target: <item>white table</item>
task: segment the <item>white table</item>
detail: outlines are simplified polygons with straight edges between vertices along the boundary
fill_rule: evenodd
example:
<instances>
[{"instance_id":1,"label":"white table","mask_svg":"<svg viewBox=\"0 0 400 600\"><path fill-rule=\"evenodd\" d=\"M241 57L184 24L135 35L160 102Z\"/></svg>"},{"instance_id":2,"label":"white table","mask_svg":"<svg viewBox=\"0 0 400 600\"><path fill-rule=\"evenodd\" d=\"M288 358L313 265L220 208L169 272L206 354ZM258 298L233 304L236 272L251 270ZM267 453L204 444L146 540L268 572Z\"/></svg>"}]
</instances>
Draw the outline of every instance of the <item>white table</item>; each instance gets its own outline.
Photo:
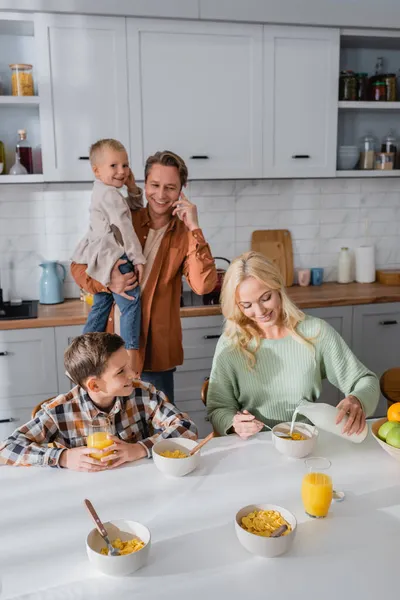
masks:
<instances>
[{"instance_id":1,"label":"white table","mask_svg":"<svg viewBox=\"0 0 400 600\"><path fill-rule=\"evenodd\" d=\"M232 436L213 440L204 450L200 469L181 479L166 479L148 459L115 471L91 474L39 468L0 468L0 577L4 599L24 597L45 600L78 599L99 600L147 598L164 600L182 598L194 600L275 598L274 592L284 599L375 600L384 592L387 599L399 595L400 517L400 465L382 450L371 436L360 446L322 432L315 454L331 458L334 487L346 491L346 501L333 505L327 519L315 521L305 516L301 503L300 487L304 469L303 460L285 459L272 446L269 432L246 442ZM103 519L130 518L146 524L151 530L153 544L149 564L131 577L118 579L101 575L92 568L86 556L85 538L92 526L82 502L85 497L90 498ZM298 520L298 534L290 554L269 560L251 556L238 543L232 522L238 509L253 502L276 503L293 511Z\"/></svg>"}]
</instances>

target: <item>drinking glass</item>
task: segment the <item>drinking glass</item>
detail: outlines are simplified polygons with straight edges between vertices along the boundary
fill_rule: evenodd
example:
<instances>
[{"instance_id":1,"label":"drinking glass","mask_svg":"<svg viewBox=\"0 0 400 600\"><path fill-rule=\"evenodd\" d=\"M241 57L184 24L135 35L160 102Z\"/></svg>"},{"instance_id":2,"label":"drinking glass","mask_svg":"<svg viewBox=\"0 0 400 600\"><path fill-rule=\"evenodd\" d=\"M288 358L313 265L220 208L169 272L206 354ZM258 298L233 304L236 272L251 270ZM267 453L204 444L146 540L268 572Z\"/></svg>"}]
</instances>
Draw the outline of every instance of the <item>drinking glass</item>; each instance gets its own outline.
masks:
<instances>
[{"instance_id":1,"label":"drinking glass","mask_svg":"<svg viewBox=\"0 0 400 600\"><path fill-rule=\"evenodd\" d=\"M327 516L332 501L333 493L332 479L327 472L331 468L331 463L328 459L320 457L313 457L305 460L305 464L308 472L303 478L301 491L304 508L307 515L313 518L323 518Z\"/></svg>"},{"instance_id":2,"label":"drinking glass","mask_svg":"<svg viewBox=\"0 0 400 600\"><path fill-rule=\"evenodd\" d=\"M109 424L103 424L95 425L91 424L88 428L87 444L86 444L88 448L92 448L102 450L112 445L113 441L109 438L112 433L111 428ZM90 456L96 459L100 459L104 456L108 456L112 453L110 452L102 454L103 453L91 453Z\"/></svg>"}]
</instances>

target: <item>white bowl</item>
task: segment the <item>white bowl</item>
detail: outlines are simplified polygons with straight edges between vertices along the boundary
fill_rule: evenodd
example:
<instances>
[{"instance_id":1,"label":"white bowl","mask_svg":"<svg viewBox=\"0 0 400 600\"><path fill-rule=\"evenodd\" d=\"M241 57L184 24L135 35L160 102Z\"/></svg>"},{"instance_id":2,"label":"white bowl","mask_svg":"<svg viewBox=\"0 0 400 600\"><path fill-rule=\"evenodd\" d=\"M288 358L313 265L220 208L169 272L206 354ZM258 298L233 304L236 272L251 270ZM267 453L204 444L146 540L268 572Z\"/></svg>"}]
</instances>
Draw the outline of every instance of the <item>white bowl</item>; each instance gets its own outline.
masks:
<instances>
[{"instance_id":1,"label":"white bowl","mask_svg":"<svg viewBox=\"0 0 400 600\"><path fill-rule=\"evenodd\" d=\"M103 523L112 543L117 537L123 541L127 541L137 537L145 543L144 548L131 554L115 556L104 555L100 554L100 549L106 546L105 542L96 529L91 530L87 538L86 547L89 560L98 570L107 575L120 576L126 576L136 571L145 565L148 559L151 543L151 535L149 529L140 523L126 520L115 520L114 521Z\"/></svg>"},{"instance_id":2,"label":"white bowl","mask_svg":"<svg viewBox=\"0 0 400 600\"><path fill-rule=\"evenodd\" d=\"M271 558L284 554L291 548L296 534L297 522L295 516L287 510L279 506L270 504L257 504L244 507L236 513L235 524L235 528L238 539L245 549L251 553L262 557ZM290 524L292 531L287 535L276 538L263 537L249 532L242 528L240 524L242 517L246 516L254 510L271 510L278 511L286 521Z\"/></svg>"},{"instance_id":3,"label":"white bowl","mask_svg":"<svg viewBox=\"0 0 400 600\"><path fill-rule=\"evenodd\" d=\"M400 462L400 448L396 448L388 444L379 438L378 435L379 428L389 419L383 418L377 421L372 424L371 431L374 438L385 451L396 460Z\"/></svg>"},{"instance_id":4,"label":"white bowl","mask_svg":"<svg viewBox=\"0 0 400 600\"><path fill-rule=\"evenodd\" d=\"M196 469L200 462L201 449L195 454L186 458L177 459L164 457L159 454L162 452L167 451L180 450L187 453L195 447L198 443L198 441L180 437L182 438L167 439L158 442L154 445L152 450L153 460L157 468L167 476L180 477L184 476Z\"/></svg>"},{"instance_id":5,"label":"white bowl","mask_svg":"<svg viewBox=\"0 0 400 600\"><path fill-rule=\"evenodd\" d=\"M359 149L358 146L350 145L341 145L343 146L339 146L338 152L341 153L359 153Z\"/></svg>"},{"instance_id":6,"label":"white bowl","mask_svg":"<svg viewBox=\"0 0 400 600\"><path fill-rule=\"evenodd\" d=\"M296 423L295 430L307 437L305 440L295 440L282 438L275 435L275 431L281 431L285 433L289 433L291 423L282 423L275 426L272 430L272 442L276 449L282 454L292 458L303 458L313 453L318 437L318 431L315 426L303 423Z\"/></svg>"}]
</instances>

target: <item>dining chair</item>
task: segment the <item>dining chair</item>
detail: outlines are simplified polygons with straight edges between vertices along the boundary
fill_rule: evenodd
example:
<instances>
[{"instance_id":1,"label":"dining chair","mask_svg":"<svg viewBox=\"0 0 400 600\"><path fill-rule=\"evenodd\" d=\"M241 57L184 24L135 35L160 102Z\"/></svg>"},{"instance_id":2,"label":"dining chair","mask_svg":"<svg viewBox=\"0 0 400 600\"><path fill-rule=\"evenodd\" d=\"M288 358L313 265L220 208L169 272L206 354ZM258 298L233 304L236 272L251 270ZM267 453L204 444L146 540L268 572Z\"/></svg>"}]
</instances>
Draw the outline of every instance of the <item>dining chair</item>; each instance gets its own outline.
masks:
<instances>
[{"instance_id":1,"label":"dining chair","mask_svg":"<svg viewBox=\"0 0 400 600\"><path fill-rule=\"evenodd\" d=\"M388 409L393 403L400 402L400 367L396 367L387 370L383 373L380 379L380 387L382 395L384 396L388 403Z\"/></svg>"},{"instance_id":2,"label":"dining chair","mask_svg":"<svg viewBox=\"0 0 400 600\"><path fill-rule=\"evenodd\" d=\"M32 420L36 415L41 408L44 403L49 401L55 398L56 397L52 397L42 401L33 408L31 416Z\"/></svg>"},{"instance_id":3,"label":"dining chair","mask_svg":"<svg viewBox=\"0 0 400 600\"><path fill-rule=\"evenodd\" d=\"M206 406L207 402L207 396L209 383L209 379L207 376L204 381L201 390L201 399L204 405Z\"/></svg>"}]
</instances>

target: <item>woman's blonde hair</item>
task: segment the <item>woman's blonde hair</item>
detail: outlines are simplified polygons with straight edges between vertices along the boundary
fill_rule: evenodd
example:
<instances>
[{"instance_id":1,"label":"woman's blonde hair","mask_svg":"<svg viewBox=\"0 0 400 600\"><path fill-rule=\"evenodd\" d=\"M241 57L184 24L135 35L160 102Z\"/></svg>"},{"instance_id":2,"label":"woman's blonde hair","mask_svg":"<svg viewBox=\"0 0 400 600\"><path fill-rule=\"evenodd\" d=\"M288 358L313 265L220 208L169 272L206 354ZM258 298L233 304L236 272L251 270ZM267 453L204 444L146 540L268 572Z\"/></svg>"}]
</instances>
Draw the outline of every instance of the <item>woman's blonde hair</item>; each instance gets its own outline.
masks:
<instances>
[{"instance_id":1,"label":"woman's blonde hair","mask_svg":"<svg viewBox=\"0 0 400 600\"><path fill-rule=\"evenodd\" d=\"M260 346L262 332L255 322L247 317L238 306L237 297L238 286L247 278L252 277L267 287L268 289L278 291L281 299L282 323L296 340L313 347L309 340L296 331L296 326L305 319L305 314L291 301L286 292L281 274L275 264L259 253L251 251L243 254L232 262L225 275L221 295L221 304L223 316L226 320L224 334L232 341L234 346L242 350L248 359L250 368L254 368L256 361L256 353Z\"/></svg>"}]
</instances>

